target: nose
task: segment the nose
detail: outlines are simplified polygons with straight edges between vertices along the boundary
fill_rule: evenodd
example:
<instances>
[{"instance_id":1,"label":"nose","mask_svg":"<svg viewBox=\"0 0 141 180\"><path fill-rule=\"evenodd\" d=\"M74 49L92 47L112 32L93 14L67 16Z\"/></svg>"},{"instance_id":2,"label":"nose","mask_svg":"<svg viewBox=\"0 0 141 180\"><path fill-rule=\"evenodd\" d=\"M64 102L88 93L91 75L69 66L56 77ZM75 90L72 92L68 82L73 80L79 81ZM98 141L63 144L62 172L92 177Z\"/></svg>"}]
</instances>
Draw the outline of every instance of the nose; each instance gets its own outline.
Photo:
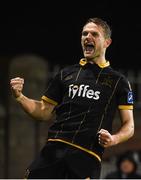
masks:
<instances>
[{"instance_id":1,"label":"nose","mask_svg":"<svg viewBox=\"0 0 141 180\"><path fill-rule=\"evenodd\" d=\"M89 32L86 37L87 38L91 38L92 36L93 35Z\"/></svg>"}]
</instances>

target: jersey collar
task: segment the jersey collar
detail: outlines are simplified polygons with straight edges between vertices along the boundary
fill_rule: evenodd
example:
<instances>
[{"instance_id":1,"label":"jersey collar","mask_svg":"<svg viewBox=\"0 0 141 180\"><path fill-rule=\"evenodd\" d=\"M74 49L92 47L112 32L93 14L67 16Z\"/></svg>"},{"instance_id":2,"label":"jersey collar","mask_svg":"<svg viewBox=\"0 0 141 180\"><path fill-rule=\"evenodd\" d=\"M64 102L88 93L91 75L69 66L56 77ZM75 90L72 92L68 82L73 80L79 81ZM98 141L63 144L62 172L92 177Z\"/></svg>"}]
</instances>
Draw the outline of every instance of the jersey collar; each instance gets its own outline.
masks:
<instances>
[{"instance_id":1,"label":"jersey collar","mask_svg":"<svg viewBox=\"0 0 141 180\"><path fill-rule=\"evenodd\" d=\"M101 63L97 64L100 68L104 68L109 66L110 64L110 62L108 61L104 62L106 63L103 63L99 64ZM81 58L83 59L80 59L79 64L82 66L84 66L88 63L86 59L85 58Z\"/></svg>"}]
</instances>

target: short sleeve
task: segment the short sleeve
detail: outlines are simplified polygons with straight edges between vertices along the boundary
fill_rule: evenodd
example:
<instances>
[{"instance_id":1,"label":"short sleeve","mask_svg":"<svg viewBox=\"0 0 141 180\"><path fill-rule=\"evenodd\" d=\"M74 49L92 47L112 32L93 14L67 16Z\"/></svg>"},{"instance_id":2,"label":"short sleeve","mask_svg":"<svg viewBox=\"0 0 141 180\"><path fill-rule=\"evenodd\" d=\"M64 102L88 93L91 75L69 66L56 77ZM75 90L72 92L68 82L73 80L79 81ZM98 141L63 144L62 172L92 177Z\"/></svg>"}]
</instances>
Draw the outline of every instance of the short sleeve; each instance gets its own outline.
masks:
<instances>
[{"instance_id":1,"label":"short sleeve","mask_svg":"<svg viewBox=\"0 0 141 180\"><path fill-rule=\"evenodd\" d=\"M117 98L118 108L121 109L133 109L134 99L133 101L134 97L133 99L133 93L130 83L127 78L123 77L120 81L119 84Z\"/></svg>"},{"instance_id":2,"label":"short sleeve","mask_svg":"<svg viewBox=\"0 0 141 180\"><path fill-rule=\"evenodd\" d=\"M48 86L43 95L41 98L43 100L55 105L57 105L61 102L62 98L63 91L61 79L61 72L59 72L53 79L52 78L48 84Z\"/></svg>"}]
</instances>

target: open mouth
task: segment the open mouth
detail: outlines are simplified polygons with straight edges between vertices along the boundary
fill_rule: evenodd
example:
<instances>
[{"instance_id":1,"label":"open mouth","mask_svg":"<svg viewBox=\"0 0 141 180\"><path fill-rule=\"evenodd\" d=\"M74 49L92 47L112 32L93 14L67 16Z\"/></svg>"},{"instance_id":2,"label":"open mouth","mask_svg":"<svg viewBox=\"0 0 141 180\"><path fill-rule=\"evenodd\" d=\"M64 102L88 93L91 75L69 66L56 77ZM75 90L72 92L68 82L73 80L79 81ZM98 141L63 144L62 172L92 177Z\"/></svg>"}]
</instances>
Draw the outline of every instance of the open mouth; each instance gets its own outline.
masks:
<instances>
[{"instance_id":1,"label":"open mouth","mask_svg":"<svg viewBox=\"0 0 141 180\"><path fill-rule=\"evenodd\" d=\"M86 43L88 44L85 44L85 52L88 53L92 53L94 50L95 49L94 44L90 43Z\"/></svg>"}]
</instances>

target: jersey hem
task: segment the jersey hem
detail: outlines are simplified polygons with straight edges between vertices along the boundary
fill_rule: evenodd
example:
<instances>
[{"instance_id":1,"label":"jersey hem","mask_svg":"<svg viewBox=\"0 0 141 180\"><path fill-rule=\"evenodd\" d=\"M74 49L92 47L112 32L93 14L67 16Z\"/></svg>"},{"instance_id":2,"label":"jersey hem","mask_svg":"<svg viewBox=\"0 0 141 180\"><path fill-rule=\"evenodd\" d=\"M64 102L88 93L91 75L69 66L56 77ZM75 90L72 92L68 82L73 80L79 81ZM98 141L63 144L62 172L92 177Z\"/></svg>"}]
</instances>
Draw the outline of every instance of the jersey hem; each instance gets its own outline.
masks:
<instances>
[{"instance_id":1,"label":"jersey hem","mask_svg":"<svg viewBox=\"0 0 141 180\"><path fill-rule=\"evenodd\" d=\"M55 139L49 138L48 141L56 141L64 143L72 146L77 148L90 154L97 158L100 163L101 161L101 159L99 155L94 152L83 147L79 145L69 142L65 140L59 139Z\"/></svg>"}]
</instances>

